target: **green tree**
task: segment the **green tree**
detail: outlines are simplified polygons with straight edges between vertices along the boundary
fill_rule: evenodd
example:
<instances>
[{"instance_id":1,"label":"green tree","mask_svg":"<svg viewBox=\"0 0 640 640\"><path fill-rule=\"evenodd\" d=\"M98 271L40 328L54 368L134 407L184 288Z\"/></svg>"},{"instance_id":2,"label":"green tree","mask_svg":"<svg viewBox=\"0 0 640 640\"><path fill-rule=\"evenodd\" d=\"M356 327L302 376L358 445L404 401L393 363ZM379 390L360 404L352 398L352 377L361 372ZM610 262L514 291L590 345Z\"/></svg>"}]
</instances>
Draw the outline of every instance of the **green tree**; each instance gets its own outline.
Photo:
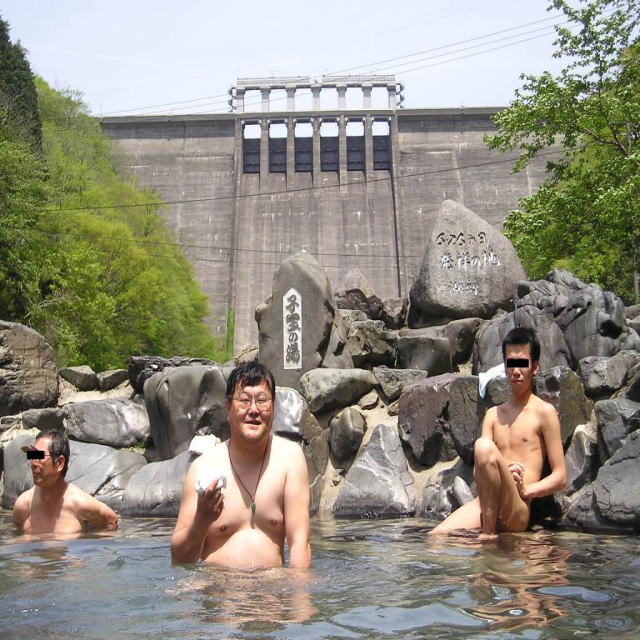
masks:
<instances>
[{"instance_id":1,"label":"green tree","mask_svg":"<svg viewBox=\"0 0 640 640\"><path fill-rule=\"evenodd\" d=\"M486 139L491 148L505 151L520 150L520 155L513 169L518 171L543 150L558 149L555 160L547 162L547 178L535 194L520 201L518 210L510 212L505 222L505 231L512 241L530 277L538 278L554 266L572 270L579 277L615 291L628 303L632 300L640 237L640 47L638 40L639 0L595 0L569 4L564 0L553 0L548 8L562 11L567 21L556 27L555 57L566 59L566 65L557 77L547 72L539 76L523 75L524 84L509 107L495 116L497 134Z\"/></svg>"}]
</instances>

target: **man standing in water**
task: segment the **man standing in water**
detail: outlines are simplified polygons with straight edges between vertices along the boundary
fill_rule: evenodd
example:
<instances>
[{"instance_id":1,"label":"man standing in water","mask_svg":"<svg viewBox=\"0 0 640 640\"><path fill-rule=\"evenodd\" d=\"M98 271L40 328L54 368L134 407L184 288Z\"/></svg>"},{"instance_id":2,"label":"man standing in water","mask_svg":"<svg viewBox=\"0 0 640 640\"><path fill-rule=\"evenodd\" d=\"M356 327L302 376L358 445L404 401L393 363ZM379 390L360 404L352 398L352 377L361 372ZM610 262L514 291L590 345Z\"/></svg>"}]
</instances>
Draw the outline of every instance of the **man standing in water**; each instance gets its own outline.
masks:
<instances>
[{"instance_id":1,"label":"man standing in water","mask_svg":"<svg viewBox=\"0 0 640 640\"><path fill-rule=\"evenodd\" d=\"M553 406L532 394L533 377L539 366L540 346L534 331L524 328L515 328L508 333L502 344L502 352L511 393L511 400L488 410L483 422L481 436L474 444L474 477L477 487L478 497L458 509L429 533L436 534L447 533L467 529L481 529L481 539L494 539L498 532L521 532L529 525L531 499L549 495L563 488L566 482L566 472L558 416ZM542 474L545 458L549 460L551 473L542 479Z\"/></svg>"},{"instance_id":2,"label":"man standing in water","mask_svg":"<svg viewBox=\"0 0 640 640\"><path fill-rule=\"evenodd\" d=\"M89 526L93 530L116 530L118 525L118 517L110 508L83 490L65 481L70 455L69 442L65 434L58 430L46 430L38 434L33 447L23 447L31 466L34 483L34 487L21 494L16 501L13 510L13 524L25 533L39 534L44 533L77 533L86 531Z\"/></svg>"},{"instance_id":3,"label":"man standing in water","mask_svg":"<svg viewBox=\"0 0 640 640\"><path fill-rule=\"evenodd\" d=\"M308 475L305 458L297 443L270 434L274 415L275 383L272 373L258 362L247 362L235 368L227 381L226 404L231 438L195 460L185 476L180 510L171 543L172 560L176 563L195 563L198 559L225 566L239 568L266 568L283 565L285 537L287 539L291 567L306 568L311 564Z\"/></svg>"}]
</instances>

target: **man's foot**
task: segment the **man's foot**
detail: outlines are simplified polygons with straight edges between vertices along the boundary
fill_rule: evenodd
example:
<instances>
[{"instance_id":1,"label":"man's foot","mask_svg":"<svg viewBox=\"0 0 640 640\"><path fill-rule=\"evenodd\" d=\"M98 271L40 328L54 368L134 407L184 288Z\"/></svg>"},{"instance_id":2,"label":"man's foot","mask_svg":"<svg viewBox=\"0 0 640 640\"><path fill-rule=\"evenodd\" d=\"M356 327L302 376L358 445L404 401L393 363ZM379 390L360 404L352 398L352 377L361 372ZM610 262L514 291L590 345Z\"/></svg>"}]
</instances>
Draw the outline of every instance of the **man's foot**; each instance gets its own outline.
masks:
<instances>
[{"instance_id":1,"label":"man's foot","mask_svg":"<svg viewBox=\"0 0 640 640\"><path fill-rule=\"evenodd\" d=\"M480 533L477 539L482 542L497 542L499 538L498 534L496 534Z\"/></svg>"}]
</instances>

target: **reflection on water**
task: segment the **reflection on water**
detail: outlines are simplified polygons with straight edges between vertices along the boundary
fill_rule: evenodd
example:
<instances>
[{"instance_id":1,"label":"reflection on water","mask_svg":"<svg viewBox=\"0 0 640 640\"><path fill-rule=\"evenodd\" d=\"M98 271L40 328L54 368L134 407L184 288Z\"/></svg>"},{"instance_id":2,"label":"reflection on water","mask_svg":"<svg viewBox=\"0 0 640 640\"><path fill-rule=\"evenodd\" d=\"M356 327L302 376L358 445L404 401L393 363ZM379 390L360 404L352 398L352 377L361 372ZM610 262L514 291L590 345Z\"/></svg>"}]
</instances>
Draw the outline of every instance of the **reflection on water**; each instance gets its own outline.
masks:
<instances>
[{"instance_id":1,"label":"reflection on water","mask_svg":"<svg viewBox=\"0 0 640 640\"><path fill-rule=\"evenodd\" d=\"M174 522L169 519L124 519L121 530L112 535L62 539L14 537L7 512L0 514L0 638L152 638L425 638L572 638L576 637L629 638L640 637L640 550L637 538L541 532L501 536L496 543L479 543L470 537L425 538L431 524L418 519L377 521L340 521L316 518L313 522L314 568L309 571L275 570L248 572L225 570L209 566L175 567L170 565L169 542Z\"/></svg>"}]
</instances>

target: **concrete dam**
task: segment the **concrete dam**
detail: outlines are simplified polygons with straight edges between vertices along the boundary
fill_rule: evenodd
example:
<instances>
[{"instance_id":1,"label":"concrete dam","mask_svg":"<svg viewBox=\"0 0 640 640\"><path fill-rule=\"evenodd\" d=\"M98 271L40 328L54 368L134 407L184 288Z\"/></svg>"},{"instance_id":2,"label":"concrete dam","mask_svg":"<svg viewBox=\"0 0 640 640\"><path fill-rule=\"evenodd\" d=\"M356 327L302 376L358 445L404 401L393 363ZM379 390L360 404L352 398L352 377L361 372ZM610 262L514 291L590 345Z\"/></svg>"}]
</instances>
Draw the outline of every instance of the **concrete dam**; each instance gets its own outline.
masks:
<instances>
[{"instance_id":1,"label":"concrete dam","mask_svg":"<svg viewBox=\"0 0 640 640\"><path fill-rule=\"evenodd\" d=\"M335 289L349 269L359 268L380 297L408 296L425 248L425 227L445 199L455 199L498 228L520 198L531 194L544 178L544 161L538 159L519 174L512 173L513 157L487 149L482 137L495 131L491 118L500 108L401 109L402 87L393 76L326 76L321 79L297 78L240 79L230 93L231 113L207 115L104 117L100 124L141 186L154 188L169 205L162 212L177 243L182 246L209 301L209 322L214 336L224 336L229 310L235 318L234 350L258 342L253 310L270 295L274 271L288 255L304 249L319 259Z\"/></svg>"}]
</instances>

